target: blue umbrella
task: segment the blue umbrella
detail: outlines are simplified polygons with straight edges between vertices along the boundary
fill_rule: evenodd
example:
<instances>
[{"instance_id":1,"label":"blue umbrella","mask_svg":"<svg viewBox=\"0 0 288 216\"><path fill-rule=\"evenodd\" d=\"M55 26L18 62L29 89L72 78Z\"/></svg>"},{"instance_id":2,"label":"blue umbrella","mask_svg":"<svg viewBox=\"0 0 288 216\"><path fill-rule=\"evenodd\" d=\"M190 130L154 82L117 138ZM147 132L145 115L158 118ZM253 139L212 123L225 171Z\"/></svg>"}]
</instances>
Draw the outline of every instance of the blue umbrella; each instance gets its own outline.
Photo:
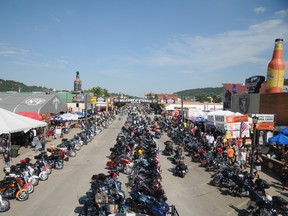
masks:
<instances>
[{"instance_id":1,"label":"blue umbrella","mask_svg":"<svg viewBox=\"0 0 288 216\"><path fill-rule=\"evenodd\" d=\"M196 123L202 123L206 122L206 119L200 116L199 117L193 118L193 120L192 121Z\"/></svg>"},{"instance_id":2,"label":"blue umbrella","mask_svg":"<svg viewBox=\"0 0 288 216\"><path fill-rule=\"evenodd\" d=\"M274 143L282 145L288 145L288 136L283 135L285 134L279 133L279 134L272 137L267 140L271 143Z\"/></svg>"},{"instance_id":3,"label":"blue umbrella","mask_svg":"<svg viewBox=\"0 0 288 216\"><path fill-rule=\"evenodd\" d=\"M288 127L285 128L279 131L281 133L285 135L288 135Z\"/></svg>"}]
</instances>

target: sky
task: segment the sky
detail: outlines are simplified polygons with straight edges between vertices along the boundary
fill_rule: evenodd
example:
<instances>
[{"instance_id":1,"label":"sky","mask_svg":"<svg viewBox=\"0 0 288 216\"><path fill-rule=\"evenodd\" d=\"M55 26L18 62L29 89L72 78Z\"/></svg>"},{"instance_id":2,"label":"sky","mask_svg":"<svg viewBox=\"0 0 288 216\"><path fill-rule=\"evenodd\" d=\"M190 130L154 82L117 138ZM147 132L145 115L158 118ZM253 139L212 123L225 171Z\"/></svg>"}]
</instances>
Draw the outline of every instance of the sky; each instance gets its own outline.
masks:
<instances>
[{"instance_id":1,"label":"sky","mask_svg":"<svg viewBox=\"0 0 288 216\"><path fill-rule=\"evenodd\" d=\"M30 86L35 85L60 90L73 90L76 74L79 70L83 91L98 86L106 89L111 93L121 93L141 97L146 93L169 94L184 90L209 87L222 87L222 83L244 83L246 78L257 75L266 76L267 72L267 66L272 57L275 38L284 38L284 47L283 56L288 68L288 0L129 0L41 0L1 0L0 7L0 79L18 81ZM288 78L288 70L286 69L285 78Z\"/></svg>"}]
</instances>

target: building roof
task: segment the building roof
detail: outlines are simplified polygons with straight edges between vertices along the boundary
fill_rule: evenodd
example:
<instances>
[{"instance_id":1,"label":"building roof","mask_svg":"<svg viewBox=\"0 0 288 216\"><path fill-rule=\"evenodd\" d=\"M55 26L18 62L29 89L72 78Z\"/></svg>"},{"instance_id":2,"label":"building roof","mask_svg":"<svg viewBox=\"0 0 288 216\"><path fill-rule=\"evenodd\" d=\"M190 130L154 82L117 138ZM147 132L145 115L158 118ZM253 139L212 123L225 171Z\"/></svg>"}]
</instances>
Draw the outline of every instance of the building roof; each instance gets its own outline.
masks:
<instances>
[{"instance_id":1,"label":"building roof","mask_svg":"<svg viewBox=\"0 0 288 216\"><path fill-rule=\"evenodd\" d=\"M0 92L0 107L15 113L22 112L34 112L40 114L48 113L57 114L61 112L66 112L67 110L67 105L57 95L52 93L50 94L42 93L44 92L38 93L34 93L28 92L30 93L18 92Z\"/></svg>"}]
</instances>

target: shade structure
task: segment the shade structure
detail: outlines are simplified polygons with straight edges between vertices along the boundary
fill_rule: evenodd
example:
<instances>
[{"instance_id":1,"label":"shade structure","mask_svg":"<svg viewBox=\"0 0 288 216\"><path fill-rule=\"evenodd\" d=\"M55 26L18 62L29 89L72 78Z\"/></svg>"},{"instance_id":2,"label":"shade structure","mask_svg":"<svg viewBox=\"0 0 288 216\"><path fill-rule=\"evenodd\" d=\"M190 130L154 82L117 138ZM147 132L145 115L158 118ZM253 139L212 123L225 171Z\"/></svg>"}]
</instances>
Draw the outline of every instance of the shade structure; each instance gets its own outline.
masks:
<instances>
[{"instance_id":1,"label":"shade structure","mask_svg":"<svg viewBox=\"0 0 288 216\"><path fill-rule=\"evenodd\" d=\"M41 115L35 112L18 112L17 114L27 117L37 120L42 121L42 119L43 119Z\"/></svg>"},{"instance_id":2,"label":"shade structure","mask_svg":"<svg viewBox=\"0 0 288 216\"><path fill-rule=\"evenodd\" d=\"M193 122L198 123L202 123L206 122L206 119L204 117L200 116L198 117L196 117L192 119Z\"/></svg>"},{"instance_id":3,"label":"shade structure","mask_svg":"<svg viewBox=\"0 0 288 216\"><path fill-rule=\"evenodd\" d=\"M279 131L281 133L287 136L288 136L288 127L285 128Z\"/></svg>"},{"instance_id":4,"label":"shade structure","mask_svg":"<svg viewBox=\"0 0 288 216\"><path fill-rule=\"evenodd\" d=\"M288 136L285 135L281 133L279 133L279 134L272 137L267 140L271 143L274 143L282 145L288 145Z\"/></svg>"},{"instance_id":5,"label":"shade structure","mask_svg":"<svg viewBox=\"0 0 288 216\"><path fill-rule=\"evenodd\" d=\"M78 115L76 114L69 113L65 113L59 116L65 120L78 120Z\"/></svg>"},{"instance_id":6,"label":"shade structure","mask_svg":"<svg viewBox=\"0 0 288 216\"><path fill-rule=\"evenodd\" d=\"M9 111L4 109L0 108L0 134L5 134L23 131L27 131L33 128L43 127L47 126L47 123L29 118Z\"/></svg>"}]
</instances>

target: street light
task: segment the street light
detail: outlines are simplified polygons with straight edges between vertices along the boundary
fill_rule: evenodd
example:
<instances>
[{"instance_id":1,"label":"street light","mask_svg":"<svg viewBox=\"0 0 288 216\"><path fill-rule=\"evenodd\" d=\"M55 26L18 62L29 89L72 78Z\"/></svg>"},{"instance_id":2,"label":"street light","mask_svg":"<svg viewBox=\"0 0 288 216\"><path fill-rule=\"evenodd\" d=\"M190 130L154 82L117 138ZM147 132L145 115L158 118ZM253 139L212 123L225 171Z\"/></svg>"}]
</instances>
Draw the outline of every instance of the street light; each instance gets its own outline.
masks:
<instances>
[{"instance_id":1,"label":"street light","mask_svg":"<svg viewBox=\"0 0 288 216\"><path fill-rule=\"evenodd\" d=\"M253 128L253 136L252 147L250 157L251 164L250 169L250 174L253 179L254 177L254 172L253 174L254 166L254 153L256 142L256 138L257 126L258 118L255 114L252 118Z\"/></svg>"}]
</instances>

